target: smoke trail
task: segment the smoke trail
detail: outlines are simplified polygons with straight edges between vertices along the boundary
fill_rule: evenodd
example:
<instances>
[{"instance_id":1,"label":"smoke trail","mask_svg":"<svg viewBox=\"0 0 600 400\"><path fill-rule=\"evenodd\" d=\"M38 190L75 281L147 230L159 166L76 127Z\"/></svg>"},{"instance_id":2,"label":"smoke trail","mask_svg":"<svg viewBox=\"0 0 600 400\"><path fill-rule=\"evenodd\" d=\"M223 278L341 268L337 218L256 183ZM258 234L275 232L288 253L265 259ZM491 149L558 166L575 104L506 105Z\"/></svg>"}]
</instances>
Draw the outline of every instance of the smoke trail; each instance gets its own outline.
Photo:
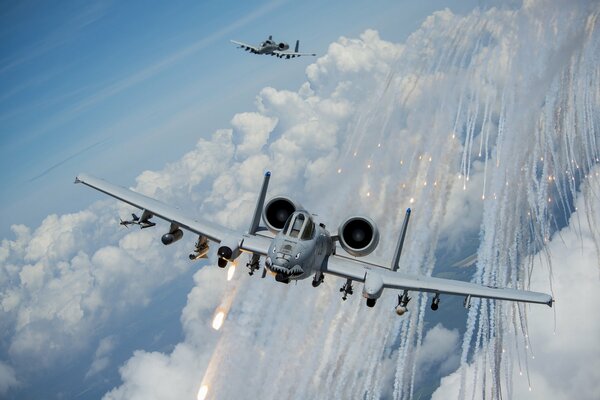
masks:
<instances>
[{"instance_id":1,"label":"smoke trail","mask_svg":"<svg viewBox=\"0 0 600 400\"><path fill-rule=\"evenodd\" d=\"M515 79L501 86L500 110L496 143L496 168L487 179L497 201L485 203L476 281L483 284L527 288L532 271L525 268L527 257L542 248L554 230L558 229L557 220L573 212L573 201L579 186L597 160L598 148L596 143L598 116L589 111L598 105L599 97L597 88L598 66L592 60L598 59L597 6L584 7L580 10L565 12L556 6L542 10L544 4L520 10L523 15L517 28L522 36L543 38L543 43L512 43L513 53L508 71ZM483 301L480 309L469 313L467 333L463 342L463 364L467 363L467 355L472 352L484 354L482 368L477 364L473 370L475 382L485 380L487 365L496 381L480 393L481 398L502 398L503 387L509 394L512 386L512 353L505 350L511 340L525 341L526 357L533 357L528 337L524 308L498 303L486 310ZM548 28L554 20L571 21L572 30L553 31ZM467 368L463 368L462 384L465 389ZM526 54L534 54L537 61L531 69L531 58ZM461 398L466 398L466 390L462 390ZM474 331L478 331L472 348ZM525 339L514 339L510 336L520 336Z\"/></svg>"},{"instance_id":2,"label":"smoke trail","mask_svg":"<svg viewBox=\"0 0 600 400\"><path fill-rule=\"evenodd\" d=\"M532 273L531 259L572 211L579 184L599 158L597 131L600 94L598 6L592 3L566 7L546 1L530 1L518 10L492 9L458 17L447 10L431 15L389 62L385 71L375 70L376 83L351 105L355 114L344 128L334 171L322 171L321 178L331 186L321 192L311 187L308 207L330 208L330 220L339 223L344 216L339 210L368 214L380 223L381 236L386 240L375 256L389 260L406 206L415 210L401 264L402 271L431 275L437 263L436 250L445 243L441 239L470 232L469 216L480 229L477 269L473 280L482 284L526 289ZM409 312L400 320L392 314L396 294L386 292L374 310L365 308L358 293L342 304L338 295L339 281L330 277L318 290L304 283L287 287L267 282L240 284L228 325L224 327L215 366L210 393L221 398L382 398L408 399L415 396L416 363L426 327L427 295L412 294ZM473 363L473 369L463 368L461 398L498 398L511 395L513 361L525 374L532 348L527 332L526 307L497 302L472 300L462 344L461 364ZM465 200L460 207L450 205L457 196ZM230 379L243 379L246 385L229 385Z\"/></svg>"}]
</instances>

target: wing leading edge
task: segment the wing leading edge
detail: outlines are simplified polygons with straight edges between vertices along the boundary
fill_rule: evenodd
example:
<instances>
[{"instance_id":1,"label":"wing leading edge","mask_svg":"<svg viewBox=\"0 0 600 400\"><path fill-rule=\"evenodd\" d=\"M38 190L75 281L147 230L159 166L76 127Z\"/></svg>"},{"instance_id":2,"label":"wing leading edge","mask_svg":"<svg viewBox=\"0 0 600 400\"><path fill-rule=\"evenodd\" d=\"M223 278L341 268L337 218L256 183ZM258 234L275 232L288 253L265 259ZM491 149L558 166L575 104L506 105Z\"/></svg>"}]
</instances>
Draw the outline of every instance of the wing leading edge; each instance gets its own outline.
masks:
<instances>
[{"instance_id":1,"label":"wing leading edge","mask_svg":"<svg viewBox=\"0 0 600 400\"><path fill-rule=\"evenodd\" d=\"M331 256L323 272L340 277L357 281L364 282L369 274L375 274L381 278L382 288L427 292L437 294L443 294L467 296L492 299L516 301L541 304L545 304L551 307L554 299L549 295L543 293L504 288L489 287L468 282L424 276L411 275L393 271L382 265L365 264L360 261L338 256Z\"/></svg>"},{"instance_id":2,"label":"wing leading edge","mask_svg":"<svg viewBox=\"0 0 600 400\"><path fill-rule=\"evenodd\" d=\"M266 255L270 241L269 239L265 237L242 233L232 230L199 217L190 217L181 212L177 207L171 206L157 200L118 185L113 184L101 179L85 174L80 174L75 178L75 183L81 183L115 198L154 216L176 225L181 228L205 237L214 242L219 243L225 239L231 237L239 238L242 243L240 247L241 250L262 255Z\"/></svg>"},{"instance_id":3,"label":"wing leading edge","mask_svg":"<svg viewBox=\"0 0 600 400\"><path fill-rule=\"evenodd\" d=\"M250 50L253 52L258 52L259 49L254 46L242 42L231 40L230 41L230 42L237 45L245 50Z\"/></svg>"}]
</instances>

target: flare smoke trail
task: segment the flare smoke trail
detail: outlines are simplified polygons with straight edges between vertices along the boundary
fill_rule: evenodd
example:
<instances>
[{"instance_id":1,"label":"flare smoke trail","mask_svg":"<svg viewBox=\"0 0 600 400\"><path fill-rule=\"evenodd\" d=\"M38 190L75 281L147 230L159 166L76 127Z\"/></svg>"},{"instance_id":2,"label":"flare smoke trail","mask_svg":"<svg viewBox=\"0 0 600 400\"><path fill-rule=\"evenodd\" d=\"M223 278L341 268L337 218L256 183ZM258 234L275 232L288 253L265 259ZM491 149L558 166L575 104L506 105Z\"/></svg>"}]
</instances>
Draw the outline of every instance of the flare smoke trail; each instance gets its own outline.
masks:
<instances>
[{"instance_id":1,"label":"flare smoke trail","mask_svg":"<svg viewBox=\"0 0 600 400\"><path fill-rule=\"evenodd\" d=\"M531 259L572 211L578 187L600 156L598 138L600 91L598 3L527 2L520 10L492 9L458 17L447 10L433 14L407 41L377 87L356 106L358 112L349 125L338 159L340 184L319 200L332 204L332 222L344 216L335 210L355 210L357 203L378 222L386 242L377 256L388 258L406 206L416 209L401 266L402 271L431 275L436 264L435 253L441 238L473 228L460 226L460 216L474 214L480 234L477 269L474 279L478 283L527 289L531 273L547 273L550 291L552 271L530 271ZM211 394L230 399L250 391L256 398L411 398L415 391L416 361L423 336L427 296L414 294L410 313L400 320L391 313L396 295L386 292L374 311L366 308L357 294L343 304L338 298L338 282L332 279L317 291L307 285L284 287L273 285L257 297L253 285L242 285L238 298L244 310L260 309L259 317L232 324L224 331L218 353L213 355L222 373L212 377ZM462 364L479 355L474 372L479 391L475 398L500 398L503 393L511 395L513 364L525 364L533 349L528 337L526 308L520 305L473 300L463 341ZM470 205L466 210L447 209L456 196L468 202L475 186L479 203ZM248 385L228 385L229 380L243 377Z\"/></svg>"}]
</instances>

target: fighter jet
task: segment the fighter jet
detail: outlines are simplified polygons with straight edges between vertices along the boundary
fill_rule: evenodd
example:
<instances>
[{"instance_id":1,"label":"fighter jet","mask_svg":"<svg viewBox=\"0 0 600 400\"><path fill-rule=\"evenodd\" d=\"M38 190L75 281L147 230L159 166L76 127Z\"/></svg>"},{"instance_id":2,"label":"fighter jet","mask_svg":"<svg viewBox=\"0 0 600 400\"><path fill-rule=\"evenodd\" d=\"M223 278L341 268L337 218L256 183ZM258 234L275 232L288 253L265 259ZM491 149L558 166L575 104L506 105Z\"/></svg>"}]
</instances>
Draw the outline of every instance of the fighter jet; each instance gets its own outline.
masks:
<instances>
[{"instance_id":1,"label":"fighter jet","mask_svg":"<svg viewBox=\"0 0 600 400\"><path fill-rule=\"evenodd\" d=\"M411 210L407 208L393 257L389 263L377 262L364 258L375 250L379 242L379 232L376 225L370 218L363 216L351 216L342 221L335 234L331 234L323 223L299 204L287 196L276 196L265 202L271 173L266 171L249 228L246 232L228 228L203 218L189 215L172 206L125 188L85 174L80 174L75 180L137 208L142 210L142 218L135 217L133 222L143 228L156 225L150 220L155 217L167 221L170 225L168 230L160 239L165 246L182 239L184 230L199 236L190 259L204 258L209 250L209 242L215 243L217 247L218 266L222 269L245 253L249 255L248 267L250 275L261 268L260 259L264 259L262 277L269 273L276 281L284 284L312 278L312 287L318 287L327 275L346 279L340 290L343 300L353 293L353 283L362 284L362 294L368 307L373 307L385 289L397 291L398 296L397 315L405 314L410 299L409 292L427 292L432 294L431 309L437 311L442 295L463 295L465 308L469 306L471 298L482 298L544 304L552 307L554 300L549 294L506 288L492 287L461 281L409 274L399 272L399 263L407 231ZM265 226L260 226L261 214Z\"/></svg>"},{"instance_id":2,"label":"fighter jet","mask_svg":"<svg viewBox=\"0 0 600 400\"><path fill-rule=\"evenodd\" d=\"M288 43L282 42L278 43L273 40L271 34L267 40L263 42L257 47L233 40L230 41L241 48L254 54L259 54L275 56L279 58L284 58L288 59L303 56L317 56L313 53L299 53L299 40L296 41L294 52L288 51L289 47Z\"/></svg>"}]
</instances>

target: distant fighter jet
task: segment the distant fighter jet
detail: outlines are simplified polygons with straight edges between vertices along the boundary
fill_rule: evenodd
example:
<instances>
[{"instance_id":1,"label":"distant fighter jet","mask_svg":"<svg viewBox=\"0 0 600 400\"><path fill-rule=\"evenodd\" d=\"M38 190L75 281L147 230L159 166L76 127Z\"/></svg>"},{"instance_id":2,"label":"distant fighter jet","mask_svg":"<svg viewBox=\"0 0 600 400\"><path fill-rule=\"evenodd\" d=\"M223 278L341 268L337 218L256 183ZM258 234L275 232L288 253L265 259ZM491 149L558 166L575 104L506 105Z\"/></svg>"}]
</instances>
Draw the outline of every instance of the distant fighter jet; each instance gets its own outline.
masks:
<instances>
[{"instance_id":1,"label":"distant fighter jet","mask_svg":"<svg viewBox=\"0 0 600 400\"><path fill-rule=\"evenodd\" d=\"M235 231L199 217L186 215L179 209L130 190L84 174L77 176L74 183L82 183L142 210L142 217L134 215L132 221L122 221L123 225L136 224L143 228L156 225L149 220L155 216L170 223L169 230L161 238L163 244L168 245L182 239L183 229L199 235L194 251L188 258L192 260L206 257L210 241L218 244L218 266L224 268L244 253L251 255L247 264L250 276L261 267L259 258L264 257L263 279L268 271L273 275L276 281L286 284L293 280L301 280L312 277L312 286L317 288L328 274L346 279L340 290L343 300L353 293L353 282L363 283L362 293L368 307L373 307L385 288L399 290L396 312L400 316L407 311L410 291L433 293L431 309L437 311L441 295L459 295L465 297L465 307L469 306L472 297L545 304L552 307L554 299L548 294L505 288L490 287L461 281L409 274L398 272L400 257L407 230L411 209L407 209L392 262L387 264L359 258L369 255L377 247L379 240L379 230L371 219L361 216L351 216L343 221L334 235L330 234L324 224L315 222L314 217L301 206L288 197L280 196L272 198L264 205L271 172L266 172L248 232ZM266 227L260 227L261 212ZM338 244L344 250L345 254L336 249Z\"/></svg>"},{"instance_id":2,"label":"distant fighter jet","mask_svg":"<svg viewBox=\"0 0 600 400\"><path fill-rule=\"evenodd\" d=\"M303 56L317 56L313 53L299 53L299 40L296 41L295 49L294 52L288 51L289 45L284 42L277 43L274 41L270 35L267 40L261 43L259 47L257 47L233 40L230 41L241 48L254 54L261 54L275 56L288 59Z\"/></svg>"}]
</instances>

